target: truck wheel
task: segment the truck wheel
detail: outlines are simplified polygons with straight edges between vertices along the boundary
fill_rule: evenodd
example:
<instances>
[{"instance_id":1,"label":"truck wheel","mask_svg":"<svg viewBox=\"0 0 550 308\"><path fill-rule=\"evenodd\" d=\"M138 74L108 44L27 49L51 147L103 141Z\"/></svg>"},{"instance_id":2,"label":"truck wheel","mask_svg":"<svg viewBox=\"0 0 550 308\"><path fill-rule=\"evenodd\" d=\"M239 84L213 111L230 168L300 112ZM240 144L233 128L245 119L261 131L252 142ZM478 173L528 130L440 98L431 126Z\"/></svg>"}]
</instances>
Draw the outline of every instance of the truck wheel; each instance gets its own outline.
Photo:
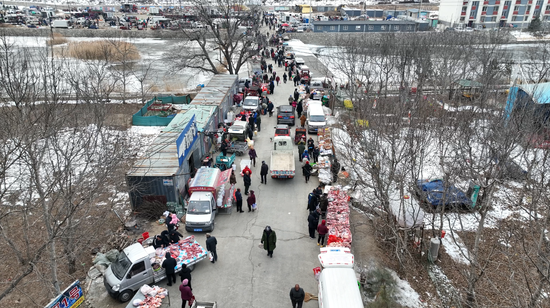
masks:
<instances>
[{"instance_id":1,"label":"truck wheel","mask_svg":"<svg viewBox=\"0 0 550 308\"><path fill-rule=\"evenodd\" d=\"M123 303L128 301L133 297L134 293L132 290L126 290L122 292L121 292L118 297L119 301Z\"/></svg>"}]
</instances>

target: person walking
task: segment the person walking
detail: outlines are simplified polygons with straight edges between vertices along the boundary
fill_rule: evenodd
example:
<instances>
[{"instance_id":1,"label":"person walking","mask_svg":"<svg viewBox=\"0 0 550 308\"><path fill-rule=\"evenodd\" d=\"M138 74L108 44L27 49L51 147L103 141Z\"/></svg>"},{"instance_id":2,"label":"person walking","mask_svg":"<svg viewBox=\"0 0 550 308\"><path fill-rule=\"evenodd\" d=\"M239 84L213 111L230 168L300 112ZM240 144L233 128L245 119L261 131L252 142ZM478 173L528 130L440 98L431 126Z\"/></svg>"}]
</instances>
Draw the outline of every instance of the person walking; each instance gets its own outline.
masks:
<instances>
[{"instance_id":1,"label":"person walking","mask_svg":"<svg viewBox=\"0 0 550 308\"><path fill-rule=\"evenodd\" d=\"M293 94L294 96L294 100L297 101L298 101L299 97L299 93L296 87Z\"/></svg>"},{"instance_id":2,"label":"person walking","mask_svg":"<svg viewBox=\"0 0 550 308\"><path fill-rule=\"evenodd\" d=\"M267 106L269 115L269 117L272 117L273 113L274 106L272 102L270 100Z\"/></svg>"},{"instance_id":3,"label":"person walking","mask_svg":"<svg viewBox=\"0 0 550 308\"><path fill-rule=\"evenodd\" d=\"M248 119L249 126L253 132L255 129L255 121L254 114L251 113Z\"/></svg>"},{"instance_id":4,"label":"person walking","mask_svg":"<svg viewBox=\"0 0 550 308\"><path fill-rule=\"evenodd\" d=\"M314 147L315 147L315 143L313 139L311 138L313 137L310 137L307 142L307 148L310 153L311 153Z\"/></svg>"},{"instance_id":5,"label":"person walking","mask_svg":"<svg viewBox=\"0 0 550 308\"><path fill-rule=\"evenodd\" d=\"M287 80L287 76L286 72L284 72L283 77L283 81L286 85Z\"/></svg>"},{"instance_id":6,"label":"person walking","mask_svg":"<svg viewBox=\"0 0 550 308\"><path fill-rule=\"evenodd\" d=\"M251 161L253 165L254 168L256 163L257 154L253 146L251 146L249 150L249 154L248 152Z\"/></svg>"},{"instance_id":7,"label":"person walking","mask_svg":"<svg viewBox=\"0 0 550 308\"><path fill-rule=\"evenodd\" d=\"M307 208L309 211L311 213L316 210L318 201L318 197L313 192L308 195L308 203Z\"/></svg>"},{"instance_id":8,"label":"person walking","mask_svg":"<svg viewBox=\"0 0 550 308\"><path fill-rule=\"evenodd\" d=\"M184 262L183 264L182 262L182 268L180 272L179 271L179 275L181 278L181 282L183 282L186 278L188 281L188 285L191 290L192 290L191 281L191 271Z\"/></svg>"},{"instance_id":9,"label":"person walking","mask_svg":"<svg viewBox=\"0 0 550 308\"><path fill-rule=\"evenodd\" d=\"M253 206L256 202L256 198L253 190L250 190L250 194L248 198L247 199L247 203L249 211L248 212L254 211Z\"/></svg>"},{"instance_id":10,"label":"person walking","mask_svg":"<svg viewBox=\"0 0 550 308\"><path fill-rule=\"evenodd\" d=\"M222 142L220 149L223 155L223 156L227 156L227 144L225 140L223 141Z\"/></svg>"},{"instance_id":11,"label":"person walking","mask_svg":"<svg viewBox=\"0 0 550 308\"><path fill-rule=\"evenodd\" d=\"M310 159L309 151L307 149L305 150L304 151L302 155L302 160L306 159L308 162Z\"/></svg>"},{"instance_id":12,"label":"person walking","mask_svg":"<svg viewBox=\"0 0 550 308\"><path fill-rule=\"evenodd\" d=\"M305 298L305 294L304 289L300 288L299 284L296 284L295 287L290 290L290 297L292 304L292 308L302 308L303 302Z\"/></svg>"},{"instance_id":13,"label":"person walking","mask_svg":"<svg viewBox=\"0 0 550 308\"><path fill-rule=\"evenodd\" d=\"M306 160L305 165L303 167L303 173L305 178L305 182L308 183L309 180L311 175L312 170L312 166L308 163L310 162ZM304 151L304 155L307 154L307 151Z\"/></svg>"},{"instance_id":14,"label":"person walking","mask_svg":"<svg viewBox=\"0 0 550 308\"><path fill-rule=\"evenodd\" d=\"M302 100L300 100L297 104L296 108L297 116L300 117L302 113L303 109Z\"/></svg>"},{"instance_id":15,"label":"person walking","mask_svg":"<svg viewBox=\"0 0 550 308\"><path fill-rule=\"evenodd\" d=\"M306 115L305 114L305 113L301 115L300 120L301 127L303 128L305 127L305 123L307 119Z\"/></svg>"},{"instance_id":16,"label":"person walking","mask_svg":"<svg viewBox=\"0 0 550 308\"><path fill-rule=\"evenodd\" d=\"M272 230L270 226L266 226L264 230L262 235L261 242L264 246L264 250L267 250L267 256L273 257L273 252L276 247L276 242L277 240L275 231Z\"/></svg>"},{"instance_id":17,"label":"person walking","mask_svg":"<svg viewBox=\"0 0 550 308\"><path fill-rule=\"evenodd\" d=\"M213 258L214 259L210 262L215 263L217 260L217 253L216 249L217 241L215 237L211 236L211 234L210 233L206 233L206 245L207 251L208 251L212 254Z\"/></svg>"},{"instance_id":18,"label":"person walking","mask_svg":"<svg viewBox=\"0 0 550 308\"><path fill-rule=\"evenodd\" d=\"M288 99L289 105L293 105L292 104L294 101L294 99L292 95L290 95Z\"/></svg>"},{"instance_id":19,"label":"person walking","mask_svg":"<svg viewBox=\"0 0 550 308\"><path fill-rule=\"evenodd\" d=\"M242 211L242 203L243 201L241 191L238 187L235 193L235 198L236 202L237 212L242 213L245 211Z\"/></svg>"},{"instance_id":20,"label":"person walking","mask_svg":"<svg viewBox=\"0 0 550 308\"><path fill-rule=\"evenodd\" d=\"M243 176L243 181L245 188L245 195L248 195L248 191L251 184L250 172L246 170Z\"/></svg>"},{"instance_id":21,"label":"person walking","mask_svg":"<svg viewBox=\"0 0 550 308\"><path fill-rule=\"evenodd\" d=\"M175 284L176 282L175 267L177 266L177 262L176 259L172 258L170 253L166 251L165 258L165 259L162 264L162 268L165 268L165 270L168 280L168 284L166 285L171 286L173 281Z\"/></svg>"},{"instance_id":22,"label":"person walking","mask_svg":"<svg viewBox=\"0 0 550 308\"><path fill-rule=\"evenodd\" d=\"M189 285L187 284L189 283L188 279L184 279L182 282L182 283L179 288L181 294L182 304L182 308L185 308L188 301L189 301L193 298L193 294ZM191 307L191 304L188 306Z\"/></svg>"},{"instance_id":23,"label":"person walking","mask_svg":"<svg viewBox=\"0 0 550 308\"><path fill-rule=\"evenodd\" d=\"M257 114L255 122L259 133L260 131L261 133L261 116L258 114Z\"/></svg>"},{"instance_id":24,"label":"person walking","mask_svg":"<svg viewBox=\"0 0 550 308\"><path fill-rule=\"evenodd\" d=\"M315 238L315 232L318 226L320 213L319 214L320 210L318 209L309 214L308 219L308 224L309 234L310 238Z\"/></svg>"},{"instance_id":25,"label":"person walking","mask_svg":"<svg viewBox=\"0 0 550 308\"><path fill-rule=\"evenodd\" d=\"M305 150L305 143L301 142L298 143L299 160L301 163L302 161L302 156Z\"/></svg>"},{"instance_id":26,"label":"person walking","mask_svg":"<svg viewBox=\"0 0 550 308\"><path fill-rule=\"evenodd\" d=\"M280 77L278 76L276 76L275 80L277 84L277 87L279 85L280 81Z\"/></svg>"},{"instance_id":27,"label":"person walking","mask_svg":"<svg viewBox=\"0 0 550 308\"><path fill-rule=\"evenodd\" d=\"M274 81L271 81L269 85L270 94L274 94L274 90L275 86Z\"/></svg>"},{"instance_id":28,"label":"person walking","mask_svg":"<svg viewBox=\"0 0 550 308\"><path fill-rule=\"evenodd\" d=\"M253 140L253 130L250 125L249 125L247 129L248 136L250 140Z\"/></svg>"},{"instance_id":29,"label":"person walking","mask_svg":"<svg viewBox=\"0 0 550 308\"><path fill-rule=\"evenodd\" d=\"M320 150L319 147L314 147L312 154L314 163L318 163L318 159L320 154Z\"/></svg>"},{"instance_id":30,"label":"person walking","mask_svg":"<svg viewBox=\"0 0 550 308\"><path fill-rule=\"evenodd\" d=\"M236 185L237 181L236 182L236 177L233 169L231 173L231 175L229 181L231 186L232 185Z\"/></svg>"},{"instance_id":31,"label":"person walking","mask_svg":"<svg viewBox=\"0 0 550 308\"><path fill-rule=\"evenodd\" d=\"M261 179L261 183L263 184L267 184L267 175L269 171L269 166L264 162L266 161L262 161L261 172L260 170Z\"/></svg>"},{"instance_id":32,"label":"person walking","mask_svg":"<svg viewBox=\"0 0 550 308\"><path fill-rule=\"evenodd\" d=\"M329 231L327 226L326 225L326 220L322 220L320 224L317 227L318 237L318 241L317 245L323 247L325 246L325 237L328 232Z\"/></svg>"}]
</instances>

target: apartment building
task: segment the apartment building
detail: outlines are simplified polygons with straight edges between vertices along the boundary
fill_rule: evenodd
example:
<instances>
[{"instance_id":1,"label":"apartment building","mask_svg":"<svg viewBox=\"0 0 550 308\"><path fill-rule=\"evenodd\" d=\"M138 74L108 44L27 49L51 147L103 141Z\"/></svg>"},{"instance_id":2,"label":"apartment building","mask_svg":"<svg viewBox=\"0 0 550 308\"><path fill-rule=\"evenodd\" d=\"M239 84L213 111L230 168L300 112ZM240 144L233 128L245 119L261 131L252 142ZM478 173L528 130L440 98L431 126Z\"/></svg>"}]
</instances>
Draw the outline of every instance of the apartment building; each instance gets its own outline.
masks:
<instances>
[{"instance_id":1,"label":"apartment building","mask_svg":"<svg viewBox=\"0 0 550 308\"><path fill-rule=\"evenodd\" d=\"M462 28L460 27L485 28L508 27L524 28L528 27L532 19L538 16L541 21L550 21L550 9L549 0L491 0L487 1L471 0L441 0L439 11L439 23L449 27Z\"/></svg>"}]
</instances>

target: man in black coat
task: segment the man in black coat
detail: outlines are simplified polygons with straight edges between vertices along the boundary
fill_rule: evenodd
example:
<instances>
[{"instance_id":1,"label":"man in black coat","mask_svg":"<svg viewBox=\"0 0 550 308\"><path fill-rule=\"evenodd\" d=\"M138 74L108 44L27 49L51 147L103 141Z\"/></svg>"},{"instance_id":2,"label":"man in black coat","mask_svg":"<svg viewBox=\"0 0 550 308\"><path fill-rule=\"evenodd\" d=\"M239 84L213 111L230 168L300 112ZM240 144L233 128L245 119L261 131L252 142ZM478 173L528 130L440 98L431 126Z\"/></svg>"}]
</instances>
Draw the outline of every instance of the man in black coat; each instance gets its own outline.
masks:
<instances>
[{"instance_id":1,"label":"man in black coat","mask_svg":"<svg viewBox=\"0 0 550 308\"><path fill-rule=\"evenodd\" d=\"M183 235L177 231L175 230L171 230L173 231L169 233L170 243L178 243L181 238Z\"/></svg>"},{"instance_id":2,"label":"man in black coat","mask_svg":"<svg viewBox=\"0 0 550 308\"><path fill-rule=\"evenodd\" d=\"M168 284L166 285L171 286L172 284L173 283L171 282L176 283L175 267L177 266L177 262L176 259L172 258L169 252L168 251L165 255L165 259L163 263L162 262L162 267L166 269L165 270L168 280Z\"/></svg>"},{"instance_id":3,"label":"man in black coat","mask_svg":"<svg viewBox=\"0 0 550 308\"><path fill-rule=\"evenodd\" d=\"M313 194L309 199L308 206L309 207L307 207L310 213L316 210L317 205L318 201L318 199L317 195Z\"/></svg>"},{"instance_id":4,"label":"man in black coat","mask_svg":"<svg viewBox=\"0 0 550 308\"><path fill-rule=\"evenodd\" d=\"M309 234L311 238L315 238L315 232L317 228L319 221L320 211L318 208L318 210L311 212L308 217L308 224Z\"/></svg>"},{"instance_id":5,"label":"man in black coat","mask_svg":"<svg viewBox=\"0 0 550 308\"><path fill-rule=\"evenodd\" d=\"M243 181L245 188L245 195L248 195L248 191L251 184L251 180L250 176L249 171L245 171L244 175L243 176Z\"/></svg>"},{"instance_id":6,"label":"man in black coat","mask_svg":"<svg viewBox=\"0 0 550 308\"><path fill-rule=\"evenodd\" d=\"M210 235L210 233L207 233L206 236L206 245L207 251L209 251L213 256L213 260L210 262L215 263L217 260L217 255L216 248L217 242L216 238Z\"/></svg>"},{"instance_id":7,"label":"man in black coat","mask_svg":"<svg viewBox=\"0 0 550 308\"><path fill-rule=\"evenodd\" d=\"M296 283L295 287L290 290L290 298L292 303L292 307L295 308L302 308L302 305L305 298L305 293L303 289L297 284Z\"/></svg>"},{"instance_id":8,"label":"man in black coat","mask_svg":"<svg viewBox=\"0 0 550 308\"><path fill-rule=\"evenodd\" d=\"M235 193L235 197L236 201L237 212L243 213L245 211L242 211L242 203L243 201L241 191L238 187Z\"/></svg>"},{"instance_id":9,"label":"man in black coat","mask_svg":"<svg viewBox=\"0 0 550 308\"><path fill-rule=\"evenodd\" d=\"M191 270L188 268L187 268L186 264L182 264L182 268L179 274L179 275L181 278L182 283L184 279L187 279L188 281L188 285L192 291L191 282Z\"/></svg>"},{"instance_id":10,"label":"man in black coat","mask_svg":"<svg viewBox=\"0 0 550 308\"><path fill-rule=\"evenodd\" d=\"M294 100L297 101L298 101L299 97L299 91L298 93L297 88L295 88L294 95Z\"/></svg>"},{"instance_id":11,"label":"man in black coat","mask_svg":"<svg viewBox=\"0 0 550 308\"><path fill-rule=\"evenodd\" d=\"M261 172L260 171L261 179L261 183L266 184L267 184L267 175L269 170L269 166L264 162L266 161L262 161Z\"/></svg>"},{"instance_id":12,"label":"man in black coat","mask_svg":"<svg viewBox=\"0 0 550 308\"><path fill-rule=\"evenodd\" d=\"M274 104L270 101L269 102L267 105L268 107L268 111L270 118L273 114Z\"/></svg>"},{"instance_id":13,"label":"man in black coat","mask_svg":"<svg viewBox=\"0 0 550 308\"><path fill-rule=\"evenodd\" d=\"M255 128L255 119L253 113L251 113L248 120L249 126L250 127L253 132Z\"/></svg>"},{"instance_id":14,"label":"man in black coat","mask_svg":"<svg viewBox=\"0 0 550 308\"><path fill-rule=\"evenodd\" d=\"M165 239L160 235L156 235L155 239L153 241L153 246L156 250L158 248L163 248L167 246L168 246L168 244Z\"/></svg>"},{"instance_id":15,"label":"man in black coat","mask_svg":"<svg viewBox=\"0 0 550 308\"><path fill-rule=\"evenodd\" d=\"M223 155L223 156L227 156L227 142L226 144L225 140L223 140L221 146L221 148L220 148Z\"/></svg>"}]
</instances>

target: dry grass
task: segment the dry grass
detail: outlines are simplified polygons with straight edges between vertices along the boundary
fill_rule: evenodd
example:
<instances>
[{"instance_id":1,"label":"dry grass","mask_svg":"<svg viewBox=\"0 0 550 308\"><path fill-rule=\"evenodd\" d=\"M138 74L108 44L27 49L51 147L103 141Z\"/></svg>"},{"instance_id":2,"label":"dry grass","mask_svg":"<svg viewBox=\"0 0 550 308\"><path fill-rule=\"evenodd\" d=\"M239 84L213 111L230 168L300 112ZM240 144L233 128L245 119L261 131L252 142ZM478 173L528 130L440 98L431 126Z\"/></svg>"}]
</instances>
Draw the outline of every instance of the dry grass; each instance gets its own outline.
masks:
<instances>
[{"instance_id":1,"label":"dry grass","mask_svg":"<svg viewBox=\"0 0 550 308\"><path fill-rule=\"evenodd\" d=\"M132 61L140 59L140 55L135 45L131 43L120 41L103 40L99 41L72 42L68 44L67 55L74 58L85 60L103 60L120 62L121 61Z\"/></svg>"},{"instance_id":2,"label":"dry grass","mask_svg":"<svg viewBox=\"0 0 550 308\"><path fill-rule=\"evenodd\" d=\"M50 46L59 45L68 43L68 41L62 34L58 33L53 33L53 37L47 40L47 45Z\"/></svg>"}]
</instances>

